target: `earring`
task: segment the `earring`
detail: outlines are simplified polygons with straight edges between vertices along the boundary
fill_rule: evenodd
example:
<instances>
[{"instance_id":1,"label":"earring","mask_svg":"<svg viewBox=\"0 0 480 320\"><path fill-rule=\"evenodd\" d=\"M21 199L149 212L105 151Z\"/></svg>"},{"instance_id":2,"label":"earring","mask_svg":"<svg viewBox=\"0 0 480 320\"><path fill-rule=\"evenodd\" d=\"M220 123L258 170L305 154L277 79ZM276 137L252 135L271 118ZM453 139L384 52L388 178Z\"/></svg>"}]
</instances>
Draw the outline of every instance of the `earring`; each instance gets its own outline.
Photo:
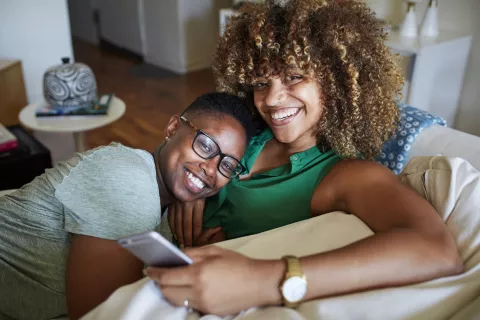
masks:
<instances>
[{"instance_id":1,"label":"earring","mask_svg":"<svg viewBox=\"0 0 480 320\"><path fill-rule=\"evenodd\" d=\"M170 137L171 136L166 136L165 139L165 141L168 141Z\"/></svg>"}]
</instances>

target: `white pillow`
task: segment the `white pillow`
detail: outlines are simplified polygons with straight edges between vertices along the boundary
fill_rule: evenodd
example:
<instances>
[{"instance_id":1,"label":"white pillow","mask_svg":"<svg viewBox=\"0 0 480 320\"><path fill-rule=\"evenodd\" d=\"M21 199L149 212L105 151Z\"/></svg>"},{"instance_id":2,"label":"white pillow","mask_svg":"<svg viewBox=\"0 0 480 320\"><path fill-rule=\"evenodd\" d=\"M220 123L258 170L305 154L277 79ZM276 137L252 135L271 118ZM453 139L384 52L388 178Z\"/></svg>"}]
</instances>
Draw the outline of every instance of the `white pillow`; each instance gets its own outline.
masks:
<instances>
[{"instance_id":1,"label":"white pillow","mask_svg":"<svg viewBox=\"0 0 480 320\"><path fill-rule=\"evenodd\" d=\"M440 156L432 157L417 157L412 159L401 174L400 179L411 186L432 204L443 219L454 237L467 270L480 263L480 173L468 162L460 158L451 158Z\"/></svg>"}]
</instances>

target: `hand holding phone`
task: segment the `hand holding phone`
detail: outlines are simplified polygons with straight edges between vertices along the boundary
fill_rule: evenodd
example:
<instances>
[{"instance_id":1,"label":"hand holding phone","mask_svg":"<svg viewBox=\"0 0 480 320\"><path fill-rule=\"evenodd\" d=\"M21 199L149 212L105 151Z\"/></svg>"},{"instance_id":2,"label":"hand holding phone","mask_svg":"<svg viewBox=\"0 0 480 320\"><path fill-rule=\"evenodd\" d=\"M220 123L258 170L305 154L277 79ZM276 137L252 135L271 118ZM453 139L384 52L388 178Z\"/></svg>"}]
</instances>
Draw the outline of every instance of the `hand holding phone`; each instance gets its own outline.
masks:
<instances>
[{"instance_id":1,"label":"hand holding phone","mask_svg":"<svg viewBox=\"0 0 480 320\"><path fill-rule=\"evenodd\" d=\"M160 267L170 267L185 266L191 264L192 260L188 256L159 234L156 232L151 231L145 233L134 235L124 238L122 238L117 241L121 246L129 251L149 266Z\"/></svg>"}]
</instances>

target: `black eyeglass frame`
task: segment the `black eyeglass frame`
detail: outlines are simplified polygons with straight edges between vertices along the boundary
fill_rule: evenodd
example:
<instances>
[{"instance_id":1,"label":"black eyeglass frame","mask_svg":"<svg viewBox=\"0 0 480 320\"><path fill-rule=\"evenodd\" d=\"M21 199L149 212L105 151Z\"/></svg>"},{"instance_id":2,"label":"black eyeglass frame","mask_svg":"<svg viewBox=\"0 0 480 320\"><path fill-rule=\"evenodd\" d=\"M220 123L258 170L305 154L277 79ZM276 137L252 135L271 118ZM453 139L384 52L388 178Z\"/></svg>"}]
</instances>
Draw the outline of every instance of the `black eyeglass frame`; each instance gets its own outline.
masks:
<instances>
[{"instance_id":1,"label":"black eyeglass frame","mask_svg":"<svg viewBox=\"0 0 480 320\"><path fill-rule=\"evenodd\" d=\"M225 154L221 152L221 149L215 139L210 136L202 130L198 128L190 121L183 116L180 116L180 119L189 126L196 131L196 135L193 140L191 145L192 149L197 155L203 159L208 160L212 159L219 155L220 155L220 161L218 162L217 169L222 175L228 179L232 179L238 176L243 173L246 169L241 163L238 159L230 155ZM215 144L217 148L217 152L208 157L205 157L201 155L196 151L194 146L197 139L201 134L205 136L212 140ZM240 167L240 171L237 174L230 177L226 175L221 171L220 166L224 158L230 158L236 161Z\"/></svg>"}]
</instances>

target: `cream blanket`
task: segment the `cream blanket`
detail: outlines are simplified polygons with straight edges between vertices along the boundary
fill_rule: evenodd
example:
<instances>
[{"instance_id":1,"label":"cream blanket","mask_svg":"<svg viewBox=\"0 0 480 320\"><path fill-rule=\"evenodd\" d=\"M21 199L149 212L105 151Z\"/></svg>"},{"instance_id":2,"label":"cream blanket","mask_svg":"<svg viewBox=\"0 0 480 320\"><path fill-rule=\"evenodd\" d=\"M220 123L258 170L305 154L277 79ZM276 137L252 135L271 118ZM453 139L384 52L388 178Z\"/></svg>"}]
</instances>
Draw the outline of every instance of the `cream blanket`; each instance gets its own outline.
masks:
<instances>
[{"instance_id":1,"label":"cream blanket","mask_svg":"<svg viewBox=\"0 0 480 320\"><path fill-rule=\"evenodd\" d=\"M305 302L296 310L279 307L253 308L227 319L245 320L250 319L322 319L450 319L455 320L480 319L480 174L467 162L458 158L434 157L420 157L412 160L399 177L432 203L442 217L454 236L466 267L466 272L458 276L443 278L418 284L395 288L382 289ZM217 245L229 248L255 258L278 258L287 254L301 256L336 249L374 234L365 224L355 217L335 212L256 235L224 242ZM163 299L159 290L146 278L136 283L119 289L106 301L83 318L86 319L200 319L198 313L187 314L185 309L172 307ZM201 319L220 319L209 314Z\"/></svg>"}]
</instances>

